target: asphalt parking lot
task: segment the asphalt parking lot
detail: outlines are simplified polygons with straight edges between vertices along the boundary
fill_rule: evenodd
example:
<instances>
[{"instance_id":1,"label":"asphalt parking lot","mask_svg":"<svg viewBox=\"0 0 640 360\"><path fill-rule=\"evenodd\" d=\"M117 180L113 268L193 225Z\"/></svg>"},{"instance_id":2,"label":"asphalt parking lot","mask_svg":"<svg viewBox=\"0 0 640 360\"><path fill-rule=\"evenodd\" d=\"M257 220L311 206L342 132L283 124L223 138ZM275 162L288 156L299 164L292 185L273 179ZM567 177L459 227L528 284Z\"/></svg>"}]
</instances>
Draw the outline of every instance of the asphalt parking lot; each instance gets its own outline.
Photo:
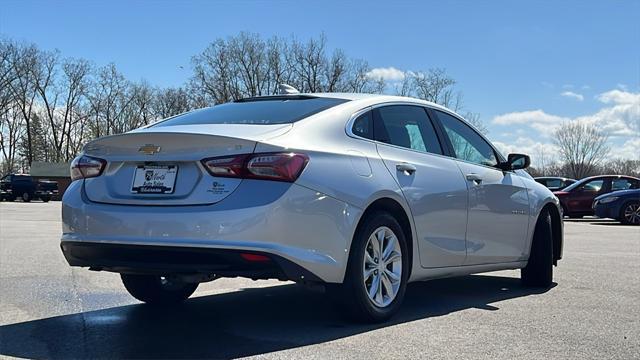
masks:
<instances>
[{"instance_id":1,"label":"asphalt parking lot","mask_svg":"<svg viewBox=\"0 0 640 360\"><path fill-rule=\"evenodd\" d=\"M201 285L194 297L181 306L169 310L150 308L137 302L126 293L117 274L69 268L59 250L60 220L60 203L17 203L0 203L0 356L32 358L220 358L254 356L270 358L411 358L477 359L484 358L522 359L603 358L631 359L640 357L640 228L623 226L609 220L587 219L565 222L565 241L564 258L555 270L555 286L544 292L534 291L520 286L516 270L410 284L401 313L389 323L378 325L355 325L343 321L322 294L290 283L236 279L223 279Z\"/></svg>"}]
</instances>

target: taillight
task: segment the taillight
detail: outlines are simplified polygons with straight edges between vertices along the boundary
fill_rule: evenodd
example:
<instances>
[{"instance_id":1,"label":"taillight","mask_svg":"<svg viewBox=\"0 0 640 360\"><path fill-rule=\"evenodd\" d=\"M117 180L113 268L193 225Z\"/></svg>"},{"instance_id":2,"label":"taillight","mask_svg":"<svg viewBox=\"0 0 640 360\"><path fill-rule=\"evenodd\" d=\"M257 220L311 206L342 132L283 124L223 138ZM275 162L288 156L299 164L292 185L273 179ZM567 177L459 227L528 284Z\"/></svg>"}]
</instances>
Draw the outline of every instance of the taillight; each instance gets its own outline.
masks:
<instances>
[{"instance_id":1,"label":"taillight","mask_svg":"<svg viewBox=\"0 0 640 360\"><path fill-rule=\"evenodd\" d=\"M70 167L71 177L72 180L76 180L78 179L96 177L101 175L106 165L106 161L102 159L97 158L85 155L82 155L75 158L72 162Z\"/></svg>"},{"instance_id":2,"label":"taillight","mask_svg":"<svg viewBox=\"0 0 640 360\"><path fill-rule=\"evenodd\" d=\"M309 159L307 155L298 153L263 153L259 154L246 154L222 157L209 158L202 160L202 163L209 173L214 176L271 180L278 181L294 182L299 176L306 165Z\"/></svg>"}]
</instances>

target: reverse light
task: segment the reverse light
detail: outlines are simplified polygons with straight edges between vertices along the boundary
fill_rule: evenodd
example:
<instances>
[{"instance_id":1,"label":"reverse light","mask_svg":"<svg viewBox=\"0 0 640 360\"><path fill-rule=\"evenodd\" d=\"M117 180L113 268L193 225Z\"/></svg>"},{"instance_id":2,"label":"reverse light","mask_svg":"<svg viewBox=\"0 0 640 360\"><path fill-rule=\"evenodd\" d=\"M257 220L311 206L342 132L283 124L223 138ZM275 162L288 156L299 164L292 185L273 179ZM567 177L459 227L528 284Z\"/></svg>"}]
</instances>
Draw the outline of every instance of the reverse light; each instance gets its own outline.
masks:
<instances>
[{"instance_id":1,"label":"reverse light","mask_svg":"<svg viewBox=\"0 0 640 360\"><path fill-rule=\"evenodd\" d=\"M72 181L79 179L96 177L101 175L103 171L106 166L106 161L102 159L97 158L85 155L82 155L75 158L72 162L70 168L70 172Z\"/></svg>"},{"instance_id":2,"label":"reverse light","mask_svg":"<svg viewBox=\"0 0 640 360\"><path fill-rule=\"evenodd\" d=\"M260 153L256 154L247 154L223 157L208 158L201 161L209 173L213 176L271 180L277 181L294 182L299 176L306 165L309 159L307 155L298 153Z\"/></svg>"}]
</instances>

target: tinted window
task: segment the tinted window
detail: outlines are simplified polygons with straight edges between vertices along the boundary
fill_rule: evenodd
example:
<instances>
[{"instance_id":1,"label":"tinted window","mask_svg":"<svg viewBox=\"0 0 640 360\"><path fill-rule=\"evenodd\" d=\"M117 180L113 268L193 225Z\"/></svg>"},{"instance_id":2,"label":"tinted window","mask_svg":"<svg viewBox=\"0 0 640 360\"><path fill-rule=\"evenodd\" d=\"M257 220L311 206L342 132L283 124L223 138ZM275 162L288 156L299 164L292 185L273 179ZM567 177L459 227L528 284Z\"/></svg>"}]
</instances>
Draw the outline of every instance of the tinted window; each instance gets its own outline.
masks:
<instances>
[{"instance_id":1,"label":"tinted window","mask_svg":"<svg viewBox=\"0 0 640 360\"><path fill-rule=\"evenodd\" d=\"M432 124L424 108L416 106L395 105L383 107L376 109L376 115L374 130L376 140L386 143L419 151L442 154L442 150L438 139Z\"/></svg>"},{"instance_id":2,"label":"tinted window","mask_svg":"<svg viewBox=\"0 0 640 360\"><path fill-rule=\"evenodd\" d=\"M638 187L637 185L637 181L631 180L629 179L622 178L618 179L613 179L612 181L611 190L614 191L621 190L634 189Z\"/></svg>"},{"instance_id":3,"label":"tinted window","mask_svg":"<svg viewBox=\"0 0 640 360\"><path fill-rule=\"evenodd\" d=\"M352 134L359 136L369 139L373 139L372 112L367 112L361 115L354 121L352 129Z\"/></svg>"},{"instance_id":4,"label":"tinted window","mask_svg":"<svg viewBox=\"0 0 640 360\"><path fill-rule=\"evenodd\" d=\"M604 179L597 179L599 180L594 180L587 182L580 188L584 191L595 192L599 192L602 188L604 183Z\"/></svg>"},{"instance_id":5,"label":"tinted window","mask_svg":"<svg viewBox=\"0 0 640 360\"><path fill-rule=\"evenodd\" d=\"M558 188L563 186L563 181L559 179L550 179L546 180L546 185L547 187Z\"/></svg>"},{"instance_id":6,"label":"tinted window","mask_svg":"<svg viewBox=\"0 0 640 360\"><path fill-rule=\"evenodd\" d=\"M492 147L479 135L470 127L457 118L443 112L436 111L439 120L440 120L451 143L456 157L460 159L487 166L496 166L498 162L496 155Z\"/></svg>"},{"instance_id":7,"label":"tinted window","mask_svg":"<svg viewBox=\"0 0 640 360\"><path fill-rule=\"evenodd\" d=\"M280 97L275 97L270 99L266 98L227 103L208 108L198 110L180 115L154 125L155 127L181 125L204 124L278 124L291 123L348 101L343 99L298 97L291 97L287 99Z\"/></svg>"}]
</instances>

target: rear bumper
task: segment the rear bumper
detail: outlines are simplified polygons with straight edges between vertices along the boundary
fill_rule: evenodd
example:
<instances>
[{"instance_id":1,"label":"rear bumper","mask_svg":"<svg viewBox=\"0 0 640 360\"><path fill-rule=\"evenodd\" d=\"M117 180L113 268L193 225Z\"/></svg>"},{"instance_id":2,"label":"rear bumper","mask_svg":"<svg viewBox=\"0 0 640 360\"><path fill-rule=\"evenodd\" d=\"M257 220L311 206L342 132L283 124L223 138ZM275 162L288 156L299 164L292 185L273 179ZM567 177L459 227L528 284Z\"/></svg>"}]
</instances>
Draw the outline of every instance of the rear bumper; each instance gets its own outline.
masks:
<instances>
[{"instance_id":1,"label":"rear bumper","mask_svg":"<svg viewBox=\"0 0 640 360\"><path fill-rule=\"evenodd\" d=\"M162 246L111 244L62 241L61 249L68 263L73 266L88 267L94 270L103 270L124 273L169 274L214 274L220 277L232 277L239 276L258 279L267 279L272 278L297 281L318 282L323 281L309 271L292 262L277 255L255 252L244 252L235 250L204 248L193 248ZM258 259L246 258L242 255L261 255Z\"/></svg>"},{"instance_id":2,"label":"rear bumper","mask_svg":"<svg viewBox=\"0 0 640 360\"><path fill-rule=\"evenodd\" d=\"M82 181L74 181L64 194L62 210L63 229L62 242L77 244L93 244L94 248L100 244L119 246L130 245L140 246L137 251L153 250L157 248L182 248L199 252L218 250L227 250L268 254L288 261L304 269L322 281L333 283L343 282L351 239L362 210L323 194L295 184L252 180L244 180L233 193L217 204L193 206L159 206L117 205L91 202L83 192ZM72 254L70 265L96 267L112 271L117 268L148 270L145 264L132 260L131 264L119 263L114 267L100 261L100 254L83 259ZM182 271L205 272L218 269L213 257L211 262L178 270ZM164 263L171 267L170 255Z\"/></svg>"}]
</instances>

